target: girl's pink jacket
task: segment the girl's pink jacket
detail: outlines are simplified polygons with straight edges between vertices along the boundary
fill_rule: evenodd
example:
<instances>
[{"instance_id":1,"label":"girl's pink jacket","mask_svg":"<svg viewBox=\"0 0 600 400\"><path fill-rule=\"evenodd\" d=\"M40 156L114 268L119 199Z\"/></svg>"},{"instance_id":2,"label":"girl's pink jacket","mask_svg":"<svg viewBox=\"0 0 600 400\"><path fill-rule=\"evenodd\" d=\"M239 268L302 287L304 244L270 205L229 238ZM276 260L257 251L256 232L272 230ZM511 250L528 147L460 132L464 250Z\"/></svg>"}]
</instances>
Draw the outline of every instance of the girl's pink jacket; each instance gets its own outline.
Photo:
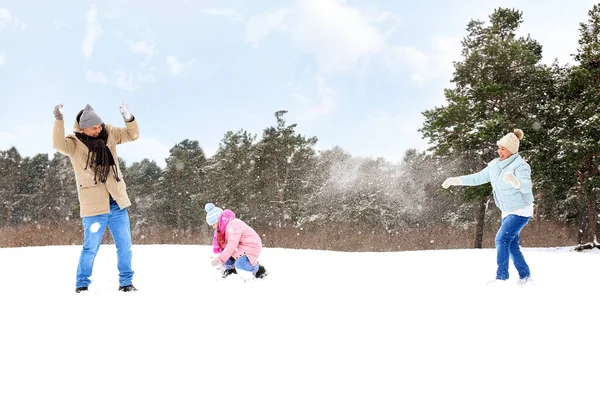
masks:
<instances>
[{"instance_id":1,"label":"girl's pink jacket","mask_svg":"<svg viewBox=\"0 0 600 400\"><path fill-rule=\"evenodd\" d=\"M232 257L237 260L241 256L246 255L251 263L255 266L258 262L258 258L262 249L262 242L260 236L249 226L244 222L236 218L228 222L225 231L225 235L226 245L218 257L225 263L230 257Z\"/></svg>"}]
</instances>

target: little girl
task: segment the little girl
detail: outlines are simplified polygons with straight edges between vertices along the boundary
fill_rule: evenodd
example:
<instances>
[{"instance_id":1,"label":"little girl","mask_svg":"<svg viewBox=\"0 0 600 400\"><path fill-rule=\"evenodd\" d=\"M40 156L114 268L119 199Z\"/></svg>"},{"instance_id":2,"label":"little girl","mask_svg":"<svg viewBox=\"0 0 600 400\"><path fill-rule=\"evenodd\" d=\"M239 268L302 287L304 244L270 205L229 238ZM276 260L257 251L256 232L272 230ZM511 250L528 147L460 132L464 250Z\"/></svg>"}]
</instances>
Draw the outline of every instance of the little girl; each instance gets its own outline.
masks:
<instances>
[{"instance_id":1,"label":"little girl","mask_svg":"<svg viewBox=\"0 0 600 400\"><path fill-rule=\"evenodd\" d=\"M258 234L249 226L241 220L236 218L235 214L229 209L224 210L211 203L207 203L205 207L207 223L215 230L213 241L213 252L218 255L212 258L211 264L221 270L223 279L231 274L237 274L236 268L251 272L255 278L262 279L268 274L264 267L258 264L258 258L262 249L262 242Z\"/></svg>"}]
</instances>

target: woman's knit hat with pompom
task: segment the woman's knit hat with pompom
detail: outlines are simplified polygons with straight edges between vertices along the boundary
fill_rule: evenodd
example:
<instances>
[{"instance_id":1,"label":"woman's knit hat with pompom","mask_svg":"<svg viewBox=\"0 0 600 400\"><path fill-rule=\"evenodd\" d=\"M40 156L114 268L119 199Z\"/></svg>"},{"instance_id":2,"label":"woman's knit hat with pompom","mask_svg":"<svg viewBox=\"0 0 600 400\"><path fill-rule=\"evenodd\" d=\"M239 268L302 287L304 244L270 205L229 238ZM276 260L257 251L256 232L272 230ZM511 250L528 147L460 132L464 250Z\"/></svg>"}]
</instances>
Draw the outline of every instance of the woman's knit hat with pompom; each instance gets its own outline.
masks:
<instances>
[{"instance_id":1,"label":"woman's knit hat with pompom","mask_svg":"<svg viewBox=\"0 0 600 400\"><path fill-rule=\"evenodd\" d=\"M514 129L513 132L507 134L498 141L497 144L502 146L506 148L513 154L517 153L519 149L519 145L520 141L524 136L524 132L520 129Z\"/></svg>"}]
</instances>

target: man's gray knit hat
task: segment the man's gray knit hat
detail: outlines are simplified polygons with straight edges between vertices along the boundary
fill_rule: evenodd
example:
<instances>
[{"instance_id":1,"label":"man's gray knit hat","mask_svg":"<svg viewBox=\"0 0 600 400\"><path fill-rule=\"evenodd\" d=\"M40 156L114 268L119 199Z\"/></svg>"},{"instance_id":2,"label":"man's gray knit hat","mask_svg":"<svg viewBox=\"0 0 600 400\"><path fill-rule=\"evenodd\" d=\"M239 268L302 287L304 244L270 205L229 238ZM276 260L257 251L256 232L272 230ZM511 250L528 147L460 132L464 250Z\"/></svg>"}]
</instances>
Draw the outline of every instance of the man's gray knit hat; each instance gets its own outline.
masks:
<instances>
[{"instance_id":1,"label":"man's gray knit hat","mask_svg":"<svg viewBox=\"0 0 600 400\"><path fill-rule=\"evenodd\" d=\"M79 126L81 129L88 128L92 126L104 123L100 117L88 103L83 111L79 121Z\"/></svg>"}]
</instances>

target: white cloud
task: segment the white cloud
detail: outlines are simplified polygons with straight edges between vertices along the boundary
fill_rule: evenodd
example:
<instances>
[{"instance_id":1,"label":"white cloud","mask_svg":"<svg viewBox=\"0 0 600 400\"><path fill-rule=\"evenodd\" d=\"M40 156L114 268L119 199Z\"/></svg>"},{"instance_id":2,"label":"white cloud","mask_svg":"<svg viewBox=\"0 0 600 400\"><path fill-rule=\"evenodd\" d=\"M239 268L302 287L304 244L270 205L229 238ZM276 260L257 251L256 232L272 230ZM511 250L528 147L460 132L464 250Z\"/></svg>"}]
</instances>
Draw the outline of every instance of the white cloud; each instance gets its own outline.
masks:
<instances>
[{"instance_id":1,"label":"white cloud","mask_svg":"<svg viewBox=\"0 0 600 400\"><path fill-rule=\"evenodd\" d=\"M25 23L18 18L12 16L8 9L4 8L0 8L0 30L1 30L7 27L12 26L14 31L20 31L20 32L24 31L26 26Z\"/></svg>"},{"instance_id":2,"label":"white cloud","mask_svg":"<svg viewBox=\"0 0 600 400\"><path fill-rule=\"evenodd\" d=\"M8 10L4 8L0 8L0 29L4 28L10 24L12 20L12 16Z\"/></svg>"},{"instance_id":3,"label":"white cloud","mask_svg":"<svg viewBox=\"0 0 600 400\"><path fill-rule=\"evenodd\" d=\"M355 68L354 64L364 56L382 51L385 46L385 41L383 36L369 20L356 8L350 7L342 0L299 0L296 6L266 13L250 18L246 28L246 41L255 46L259 46L261 41L273 32L287 32L292 38L296 45L315 56L322 72L327 73L346 71ZM382 19L381 14L376 17Z\"/></svg>"},{"instance_id":4,"label":"white cloud","mask_svg":"<svg viewBox=\"0 0 600 400\"><path fill-rule=\"evenodd\" d=\"M0 53L0 66L6 64L6 54L4 53Z\"/></svg>"},{"instance_id":5,"label":"white cloud","mask_svg":"<svg viewBox=\"0 0 600 400\"><path fill-rule=\"evenodd\" d=\"M287 29L287 25L283 22L289 13L290 13L291 9L286 8L271 12L267 12L250 18L247 22L246 26L245 41L249 43L254 47L258 47L263 39L269 35L272 31L285 32Z\"/></svg>"},{"instance_id":6,"label":"white cloud","mask_svg":"<svg viewBox=\"0 0 600 400\"><path fill-rule=\"evenodd\" d=\"M69 26L66 22L62 21L63 20L46 18L45 17L44 22L49 25L54 29L58 31Z\"/></svg>"},{"instance_id":7,"label":"white cloud","mask_svg":"<svg viewBox=\"0 0 600 400\"><path fill-rule=\"evenodd\" d=\"M304 94L302 86L290 84L289 86L291 89L290 96L294 98L300 102L306 104L312 102L311 98Z\"/></svg>"},{"instance_id":8,"label":"white cloud","mask_svg":"<svg viewBox=\"0 0 600 400\"><path fill-rule=\"evenodd\" d=\"M174 74L179 75L183 69L183 64L176 59L175 57L171 56L167 56L166 59L167 64L171 73Z\"/></svg>"},{"instance_id":9,"label":"white cloud","mask_svg":"<svg viewBox=\"0 0 600 400\"><path fill-rule=\"evenodd\" d=\"M357 62L372 54L380 53L385 47L385 40L376 27L356 8L351 7L339 0L304 0L299 2L296 21L291 32L295 42L306 51L312 52L315 56L322 72L328 73L339 72L347 72L355 67ZM310 25L310 29L305 28Z\"/></svg>"},{"instance_id":10,"label":"white cloud","mask_svg":"<svg viewBox=\"0 0 600 400\"><path fill-rule=\"evenodd\" d=\"M116 76L113 82L105 76L102 72L95 72L87 69L86 74L86 79L88 83L109 84L113 84L122 89L129 91L135 91L142 87L143 84L148 83L154 83L156 80L153 74L143 74L140 72L134 72L136 73L121 71L117 71Z\"/></svg>"},{"instance_id":11,"label":"white cloud","mask_svg":"<svg viewBox=\"0 0 600 400\"><path fill-rule=\"evenodd\" d=\"M243 19L242 15L236 11L231 9L222 9L208 8L210 9L206 9L200 10L201 13L210 15L227 17L235 21L238 21Z\"/></svg>"},{"instance_id":12,"label":"white cloud","mask_svg":"<svg viewBox=\"0 0 600 400\"><path fill-rule=\"evenodd\" d=\"M461 59L462 46L461 41L463 39L456 37L443 37L437 36L432 39L432 49L430 57L431 62L428 67L433 67L433 74L437 76L444 75L450 77L455 69L453 63Z\"/></svg>"},{"instance_id":13,"label":"white cloud","mask_svg":"<svg viewBox=\"0 0 600 400\"><path fill-rule=\"evenodd\" d=\"M16 30L18 30L22 32L25 30L26 25L23 21L16 19L15 21L15 25L14 25Z\"/></svg>"},{"instance_id":14,"label":"white cloud","mask_svg":"<svg viewBox=\"0 0 600 400\"><path fill-rule=\"evenodd\" d=\"M151 82L151 83L155 82L155 77L151 74L145 75L139 72L133 73L127 73L123 71L118 71L117 74L116 85L122 89L129 91L134 91L139 89L145 83Z\"/></svg>"},{"instance_id":15,"label":"white cloud","mask_svg":"<svg viewBox=\"0 0 600 400\"><path fill-rule=\"evenodd\" d=\"M133 91L137 89L137 88L134 83L134 78L133 74L129 73L125 73L124 71L119 71L116 83L118 87L128 91Z\"/></svg>"},{"instance_id":16,"label":"white cloud","mask_svg":"<svg viewBox=\"0 0 600 400\"><path fill-rule=\"evenodd\" d=\"M155 55L159 53L155 45L149 42L141 40L141 41L133 42L129 41L130 49L134 54L141 54L146 55L146 58L142 64L143 65L147 64L148 61Z\"/></svg>"},{"instance_id":17,"label":"white cloud","mask_svg":"<svg viewBox=\"0 0 600 400\"><path fill-rule=\"evenodd\" d=\"M298 0L294 7L272 11L250 18L247 23L245 40L253 46L258 46L266 37L274 32L282 32L290 37L295 44L305 52L313 55L318 67L317 73L327 75L343 73L353 75L361 75L374 66L384 67L394 74L409 74L414 82L422 82L445 72L453 67L448 55L454 55L455 43L460 50L460 40L433 38L432 47L426 51L393 42L391 37L401 24L402 18L388 11L367 11L348 5L345 0ZM455 56L460 55L459 49Z\"/></svg>"},{"instance_id":18,"label":"white cloud","mask_svg":"<svg viewBox=\"0 0 600 400\"><path fill-rule=\"evenodd\" d=\"M146 83L154 83L156 82L156 78L151 74L143 74L139 72L136 72L135 76L136 76L137 81L141 83L141 84Z\"/></svg>"},{"instance_id":19,"label":"white cloud","mask_svg":"<svg viewBox=\"0 0 600 400\"><path fill-rule=\"evenodd\" d=\"M97 19L98 9L93 4L87 14L87 22L86 24L87 28L85 37L82 44L82 52L85 59L88 60L93 53L94 45L98 38L102 35L103 31L98 24Z\"/></svg>"},{"instance_id":20,"label":"white cloud","mask_svg":"<svg viewBox=\"0 0 600 400\"><path fill-rule=\"evenodd\" d=\"M317 117L326 115L332 112L335 107L336 91L329 86L323 76L317 76L315 83L315 94L312 98L304 93L305 91L303 87L296 85L290 85L292 90L289 95L298 101L298 107L295 107L296 113L300 119L307 120L311 120Z\"/></svg>"},{"instance_id":21,"label":"white cloud","mask_svg":"<svg viewBox=\"0 0 600 400\"><path fill-rule=\"evenodd\" d=\"M323 77L317 77L317 92L319 101L316 106L311 107L309 111L310 111L312 117L314 117L329 114L334 108L334 102L336 94L335 90L329 86L328 86Z\"/></svg>"},{"instance_id":22,"label":"white cloud","mask_svg":"<svg viewBox=\"0 0 600 400\"><path fill-rule=\"evenodd\" d=\"M430 41L430 48L428 52L425 52L412 47L397 45L388 46L380 61L388 70L391 75L404 74L408 70L410 79L413 83L421 84L431 79L445 77L449 80L454 70L453 61L459 60L461 52L460 38L434 37Z\"/></svg>"},{"instance_id":23,"label":"white cloud","mask_svg":"<svg viewBox=\"0 0 600 400\"><path fill-rule=\"evenodd\" d=\"M151 56L157 53L157 50L155 49L155 45L152 44L145 41L140 41L136 42L131 42L130 44L131 52L145 54Z\"/></svg>"},{"instance_id":24,"label":"white cloud","mask_svg":"<svg viewBox=\"0 0 600 400\"><path fill-rule=\"evenodd\" d=\"M177 75L181 75L182 74L184 69L192 65L195 61L196 60L191 60L184 63L180 62L176 57L172 56L166 56L165 59L168 67L171 74Z\"/></svg>"},{"instance_id":25,"label":"white cloud","mask_svg":"<svg viewBox=\"0 0 600 400\"><path fill-rule=\"evenodd\" d=\"M403 18L388 11L384 11L382 12L376 12L371 16L367 16L367 20L371 21L381 27L381 29L385 29L383 36L387 38L393 34L401 25Z\"/></svg>"},{"instance_id":26,"label":"white cloud","mask_svg":"<svg viewBox=\"0 0 600 400\"><path fill-rule=\"evenodd\" d=\"M159 50L158 50L152 33L149 29L146 34L146 39L134 41L127 39L122 32L117 32L115 35L117 39L127 44L130 51L134 54L140 54L146 56L144 60L141 65L145 65L155 56L159 54Z\"/></svg>"},{"instance_id":27,"label":"white cloud","mask_svg":"<svg viewBox=\"0 0 600 400\"><path fill-rule=\"evenodd\" d=\"M87 82L94 83L107 84L109 80L105 77L103 73L99 72L94 72L90 70L87 70L86 74L86 78Z\"/></svg>"}]
</instances>

